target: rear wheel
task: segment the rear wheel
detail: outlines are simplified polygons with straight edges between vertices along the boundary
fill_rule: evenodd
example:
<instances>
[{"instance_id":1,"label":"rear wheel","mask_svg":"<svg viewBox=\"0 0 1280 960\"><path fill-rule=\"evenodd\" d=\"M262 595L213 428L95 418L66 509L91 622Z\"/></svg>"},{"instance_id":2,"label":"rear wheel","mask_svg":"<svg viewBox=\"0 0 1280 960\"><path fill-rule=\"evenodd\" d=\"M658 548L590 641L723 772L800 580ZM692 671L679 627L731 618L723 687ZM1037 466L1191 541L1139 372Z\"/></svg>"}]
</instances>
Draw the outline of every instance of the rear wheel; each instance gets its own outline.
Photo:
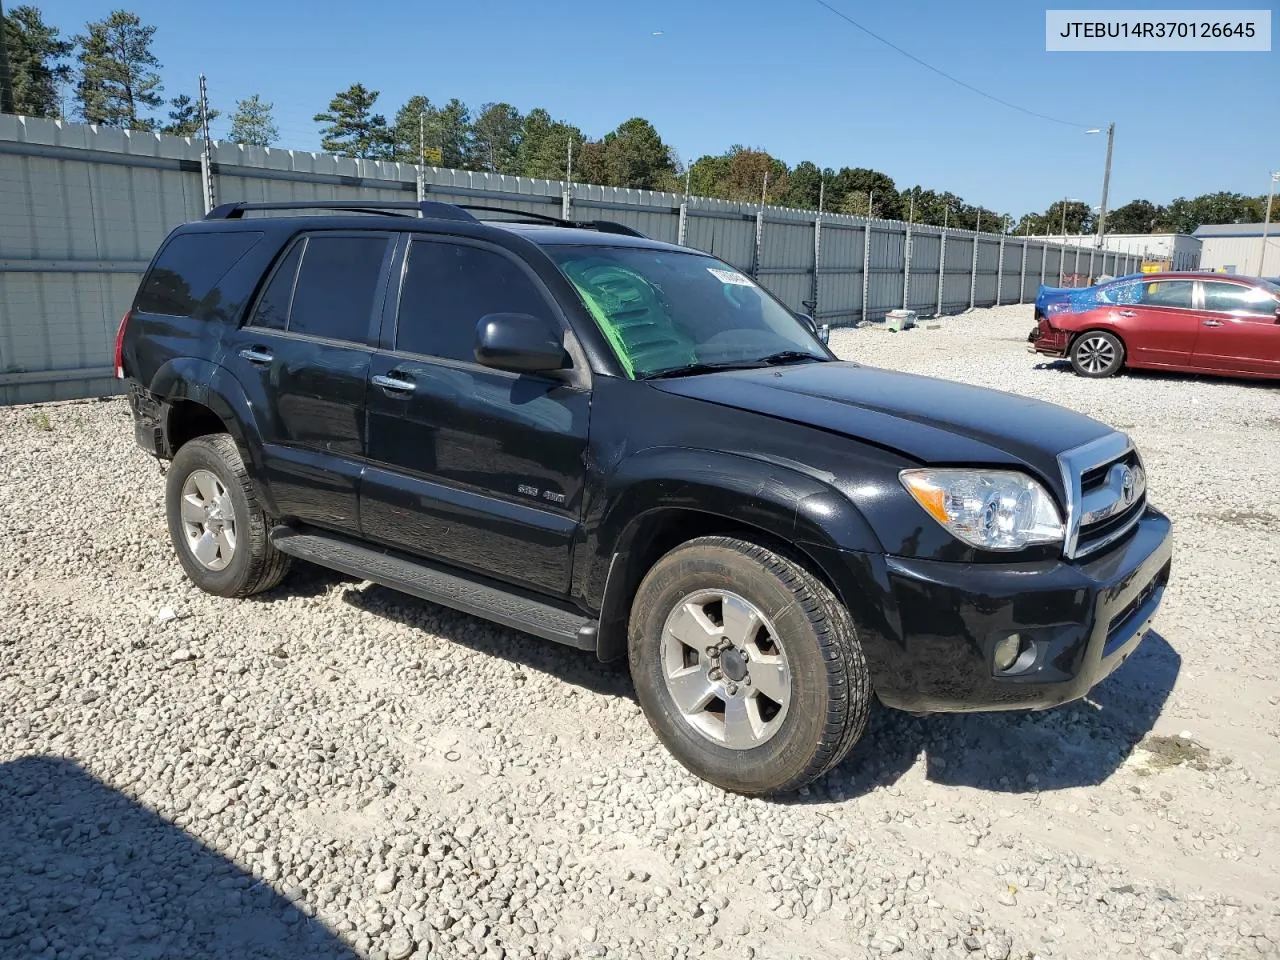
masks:
<instances>
[{"instance_id":1,"label":"rear wheel","mask_svg":"<svg viewBox=\"0 0 1280 960\"><path fill-rule=\"evenodd\" d=\"M169 530L178 558L189 578L201 589L220 596L244 597L276 586L287 574L292 559L276 550L269 541L269 521L258 504L241 457L233 439L228 434L212 434L191 440L178 449L167 475L166 510Z\"/></svg>"},{"instance_id":2,"label":"rear wheel","mask_svg":"<svg viewBox=\"0 0 1280 960\"><path fill-rule=\"evenodd\" d=\"M729 790L753 796L793 791L825 773L847 754L864 729L871 698L867 667L848 612L823 583L797 563L762 546L727 537L707 537L688 542L665 555L652 567L637 591L630 622L629 662L639 701L656 733L678 761L698 776Z\"/></svg>"},{"instance_id":3,"label":"rear wheel","mask_svg":"<svg viewBox=\"0 0 1280 960\"><path fill-rule=\"evenodd\" d=\"M1105 331L1089 331L1076 338L1070 350L1070 361L1075 372L1082 376L1093 378L1108 377L1118 372L1123 365L1124 355L1124 347L1119 338Z\"/></svg>"}]
</instances>

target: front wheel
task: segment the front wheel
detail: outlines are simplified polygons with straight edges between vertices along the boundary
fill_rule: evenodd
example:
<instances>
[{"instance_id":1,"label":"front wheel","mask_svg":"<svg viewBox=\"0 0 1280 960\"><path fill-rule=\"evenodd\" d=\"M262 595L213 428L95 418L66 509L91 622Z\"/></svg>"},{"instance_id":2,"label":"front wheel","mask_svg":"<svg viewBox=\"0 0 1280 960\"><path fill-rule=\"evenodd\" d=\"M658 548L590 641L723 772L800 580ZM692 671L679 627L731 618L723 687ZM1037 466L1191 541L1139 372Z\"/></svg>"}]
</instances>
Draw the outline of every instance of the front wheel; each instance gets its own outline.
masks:
<instances>
[{"instance_id":1,"label":"front wheel","mask_svg":"<svg viewBox=\"0 0 1280 960\"><path fill-rule=\"evenodd\" d=\"M632 608L629 636L630 668L640 704L657 735L679 762L698 776L725 789L751 796L791 792L816 779L843 759L864 730L871 698L868 670L848 611L820 580L797 563L762 546L732 537L702 537L679 546L660 559L641 582Z\"/></svg>"},{"instance_id":2,"label":"front wheel","mask_svg":"<svg viewBox=\"0 0 1280 960\"><path fill-rule=\"evenodd\" d=\"M1070 353L1070 362L1075 372L1082 376L1093 378L1102 378L1114 375L1122 368L1124 356L1124 347L1119 338L1105 331L1092 331L1079 336L1072 345Z\"/></svg>"}]
</instances>

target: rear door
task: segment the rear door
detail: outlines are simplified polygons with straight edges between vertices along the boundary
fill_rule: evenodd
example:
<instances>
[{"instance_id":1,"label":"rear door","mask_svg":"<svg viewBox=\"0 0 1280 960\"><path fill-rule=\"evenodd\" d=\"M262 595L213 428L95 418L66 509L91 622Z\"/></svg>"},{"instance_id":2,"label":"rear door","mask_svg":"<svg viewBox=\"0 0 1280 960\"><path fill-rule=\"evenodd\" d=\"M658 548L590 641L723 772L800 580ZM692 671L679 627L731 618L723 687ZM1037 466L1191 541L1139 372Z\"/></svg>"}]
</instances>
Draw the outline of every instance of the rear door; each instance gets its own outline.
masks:
<instances>
[{"instance_id":1,"label":"rear door","mask_svg":"<svg viewBox=\"0 0 1280 960\"><path fill-rule=\"evenodd\" d=\"M532 314L565 323L553 300L528 267L501 247L469 239L435 235L410 240L398 295L393 293L381 349L373 356L369 397L369 466L362 483L361 520L364 537L548 593L568 593L572 552L582 505L590 395L585 363L564 375L517 374L481 366L474 359L477 323L486 314L508 312Z\"/></svg>"},{"instance_id":2,"label":"rear door","mask_svg":"<svg viewBox=\"0 0 1280 960\"><path fill-rule=\"evenodd\" d=\"M1194 281L1179 279L1162 279L1118 285L1108 293L1115 301L1109 312L1110 318L1121 333L1129 358L1134 362L1142 364L1184 366L1190 363L1198 331L1197 318L1193 309Z\"/></svg>"},{"instance_id":3,"label":"rear door","mask_svg":"<svg viewBox=\"0 0 1280 960\"><path fill-rule=\"evenodd\" d=\"M1201 282L1202 309L1199 316L1200 324L1195 350L1195 366L1209 370L1280 376L1280 324L1276 312L1279 305L1275 296L1263 288L1249 284L1226 281L1206 280Z\"/></svg>"},{"instance_id":4,"label":"rear door","mask_svg":"<svg viewBox=\"0 0 1280 960\"><path fill-rule=\"evenodd\" d=\"M262 433L265 478L284 517L343 532L358 533L358 485L365 452L365 396L372 352L395 235L369 231L319 231L298 236L280 257L246 323L225 341L222 364L232 370L256 408Z\"/></svg>"}]
</instances>

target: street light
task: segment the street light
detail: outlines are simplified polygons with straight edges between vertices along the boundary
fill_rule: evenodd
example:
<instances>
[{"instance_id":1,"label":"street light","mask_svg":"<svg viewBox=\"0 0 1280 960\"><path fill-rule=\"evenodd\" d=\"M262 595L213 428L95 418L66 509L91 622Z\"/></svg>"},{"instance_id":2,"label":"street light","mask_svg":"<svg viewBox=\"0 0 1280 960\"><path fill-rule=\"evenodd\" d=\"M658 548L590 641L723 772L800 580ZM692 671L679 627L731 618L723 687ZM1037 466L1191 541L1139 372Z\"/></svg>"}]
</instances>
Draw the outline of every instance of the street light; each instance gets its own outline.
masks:
<instances>
[{"instance_id":1,"label":"street light","mask_svg":"<svg viewBox=\"0 0 1280 960\"><path fill-rule=\"evenodd\" d=\"M1271 208L1277 182L1280 182L1280 171L1271 173L1271 180L1266 207L1257 275L1262 276L1265 266L1266 249L1271 218Z\"/></svg>"},{"instance_id":2,"label":"street light","mask_svg":"<svg viewBox=\"0 0 1280 960\"><path fill-rule=\"evenodd\" d=\"M1101 197L1099 222L1096 246L1101 247L1105 236L1105 229L1106 211L1111 171L1115 127L1115 123L1111 122L1106 129L1107 135L1107 146L1103 185ZM1086 134L1102 134L1102 128L1093 128L1086 131Z\"/></svg>"}]
</instances>

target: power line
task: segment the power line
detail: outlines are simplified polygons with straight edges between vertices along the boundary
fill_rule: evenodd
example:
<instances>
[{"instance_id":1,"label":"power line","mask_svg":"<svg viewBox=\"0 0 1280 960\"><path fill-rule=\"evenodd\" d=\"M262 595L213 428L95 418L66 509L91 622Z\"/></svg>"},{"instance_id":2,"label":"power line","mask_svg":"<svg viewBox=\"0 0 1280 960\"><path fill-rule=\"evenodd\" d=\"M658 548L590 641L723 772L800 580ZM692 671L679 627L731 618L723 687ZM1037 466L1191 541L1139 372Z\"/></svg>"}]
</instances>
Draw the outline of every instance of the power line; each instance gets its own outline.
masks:
<instances>
[{"instance_id":1,"label":"power line","mask_svg":"<svg viewBox=\"0 0 1280 960\"><path fill-rule=\"evenodd\" d=\"M972 92L1001 105L1036 118L1071 127L1084 127L1089 125L1070 121L1033 111L984 91L916 56L856 21L824 0L814 0L818 4L864 33L914 62Z\"/></svg>"}]
</instances>

